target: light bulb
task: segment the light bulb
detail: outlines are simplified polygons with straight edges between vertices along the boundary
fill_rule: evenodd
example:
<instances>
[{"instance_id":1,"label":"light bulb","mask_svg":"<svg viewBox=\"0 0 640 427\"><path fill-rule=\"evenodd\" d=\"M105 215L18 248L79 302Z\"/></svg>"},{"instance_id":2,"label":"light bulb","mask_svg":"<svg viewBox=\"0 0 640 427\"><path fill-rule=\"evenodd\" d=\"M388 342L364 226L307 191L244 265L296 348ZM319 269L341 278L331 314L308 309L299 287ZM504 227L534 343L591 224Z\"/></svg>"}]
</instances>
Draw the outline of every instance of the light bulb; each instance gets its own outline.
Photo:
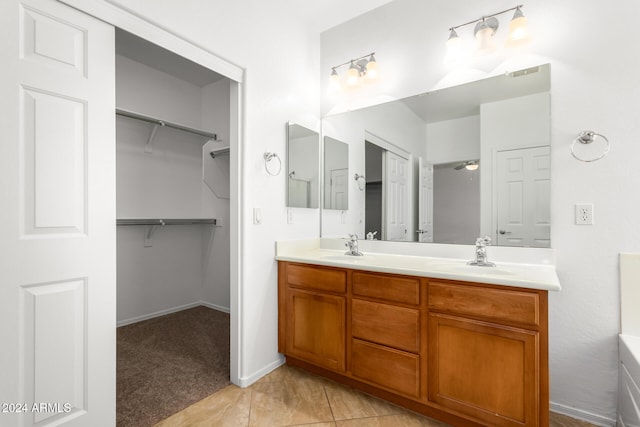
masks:
<instances>
[{"instance_id":1,"label":"light bulb","mask_svg":"<svg viewBox=\"0 0 640 427\"><path fill-rule=\"evenodd\" d=\"M519 7L517 7L513 17L509 25L509 34L506 43L506 47L516 47L524 44L529 41L529 36L527 28L527 20L522 13Z\"/></svg>"},{"instance_id":2,"label":"light bulb","mask_svg":"<svg viewBox=\"0 0 640 427\"><path fill-rule=\"evenodd\" d=\"M478 30L476 34L476 38L478 42L478 51L482 53L486 53L492 51L494 47L492 40L493 31L490 27L485 27Z\"/></svg>"},{"instance_id":3,"label":"light bulb","mask_svg":"<svg viewBox=\"0 0 640 427\"><path fill-rule=\"evenodd\" d=\"M457 62L461 59L462 53L462 45L461 40L454 29L452 28L448 39L446 43L446 48L447 50L445 58L445 64L452 64Z\"/></svg>"},{"instance_id":4,"label":"light bulb","mask_svg":"<svg viewBox=\"0 0 640 427\"><path fill-rule=\"evenodd\" d=\"M484 18L476 25L475 32L475 36L478 42L478 52L482 54L492 52L495 48L493 41L493 36L498 27L498 21L493 17L485 19Z\"/></svg>"},{"instance_id":5,"label":"light bulb","mask_svg":"<svg viewBox=\"0 0 640 427\"><path fill-rule=\"evenodd\" d=\"M332 91L338 91L340 88L340 80L335 68L333 68L329 79L329 90Z\"/></svg>"},{"instance_id":6,"label":"light bulb","mask_svg":"<svg viewBox=\"0 0 640 427\"><path fill-rule=\"evenodd\" d=\"M379 76L378 64L374 56L374 54L371 54L366 66L367 73L366 75L368 79L374 80L378 78Z\"/></svg>"},{"instance_id":7,"label":"light bulb","mask_svg":"<svg viewBox=\"0 0 640 427\"><path fill-rule=\"evenodd\" d=\"M350 66L347 72L347 85L351 86L355 86L358 84L359 80L360 73L355 64L354 61L351 61Z\"/></svg>"},{"instance_id":8,"label":"light bulb","mask_svg":"<svg viewBox=\"0 0 640 427\"><path fill-rule=\"evenodd\" d=\"M473 163L465 165L465 169L470 170L468 171L473 171L478 169L479 167L480 166L476 163Z\"/></svg>"}]
</instances>

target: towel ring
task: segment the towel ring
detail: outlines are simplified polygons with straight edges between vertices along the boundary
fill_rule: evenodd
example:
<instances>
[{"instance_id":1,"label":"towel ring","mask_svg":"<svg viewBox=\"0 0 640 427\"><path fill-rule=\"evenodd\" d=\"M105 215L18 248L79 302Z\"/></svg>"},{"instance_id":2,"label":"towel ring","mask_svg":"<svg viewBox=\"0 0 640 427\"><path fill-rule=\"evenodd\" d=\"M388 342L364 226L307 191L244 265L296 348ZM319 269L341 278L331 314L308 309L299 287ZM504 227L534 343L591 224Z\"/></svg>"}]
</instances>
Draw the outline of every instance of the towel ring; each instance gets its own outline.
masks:
<instances>
[{"instance_id":1,"label":"towel ring","mask_svg":"<svg viewBox=\"0 0 640 427\"><path fill-rule=\"evenodd\" d=\"M354 176L354 180L357 182L358 188L360 191L364 191L366 186L366 180L365 175L361 175L357 173Z\"/></svg>"},{"instance_id":2,"label":"towel ring","mask_svg":"<svg viewBox=\"0 0 640 427\"><path fill-rule=\"evenodd\" d=\"M586 130L579 133L577 137L573 141L570 147L572 156L578 160L584 162L593 162L606 156L610 150L611 145L608 139L603 135L590 130ZM589 145L599 140L602 140L604 145L602 151L593 155L589 156L588 150L585 154L580 155L575 152L581 150L576 147L589 147ZM591 151L595 151L595 147L594 149Z\"/></svg>"},{"instance_id":3,"label":"towel ring","mask_svg":"<svg viewBox=\"0 0 640 427\"><path fill-rule=\"evenodd\" d=\"M277 176L281 172L282 164L281 160L279 157L276 153L265 152L263 156L263 157L265 161L265 169L269 175L273 176ZM272 171L270 167L271 162L274 158L278 161L277 166L277 171Z\"/></svg>"}]
</instances>

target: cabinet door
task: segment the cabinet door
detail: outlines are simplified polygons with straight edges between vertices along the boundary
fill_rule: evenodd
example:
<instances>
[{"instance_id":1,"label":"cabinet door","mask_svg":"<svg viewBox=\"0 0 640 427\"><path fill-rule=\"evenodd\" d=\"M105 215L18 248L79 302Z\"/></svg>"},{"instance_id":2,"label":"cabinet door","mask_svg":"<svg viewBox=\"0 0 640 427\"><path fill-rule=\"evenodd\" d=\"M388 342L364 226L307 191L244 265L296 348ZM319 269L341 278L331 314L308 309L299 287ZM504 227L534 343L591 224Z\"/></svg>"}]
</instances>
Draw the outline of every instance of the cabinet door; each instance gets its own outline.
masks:
<instances>
[{"instance_id":1,"label":"cabinet door","mask_svg":"<svg viewBox=\"0 0 640 427\"><path fill-rule=\"evenodd\" d=\"M494 426L537 426L539 409L538 379L539 371L537 355L539 344L538 333L531 331L441 314L429 314L429 341L428 380L429 400L451 409L467 414Z\"/></svg>"},{"instance_id":2,"label":"cabinet door","mask_svg":"<svg viewBox=\"0 0 640 427\"><path fill-rule=\"evenodd\" d=\"M289 289L287 305L287 321L286 354L299 358L322 367L338 371L345 371L345 337L346 305L344 297L329 295L313 292Z\"/></svg>"}]
</instances>

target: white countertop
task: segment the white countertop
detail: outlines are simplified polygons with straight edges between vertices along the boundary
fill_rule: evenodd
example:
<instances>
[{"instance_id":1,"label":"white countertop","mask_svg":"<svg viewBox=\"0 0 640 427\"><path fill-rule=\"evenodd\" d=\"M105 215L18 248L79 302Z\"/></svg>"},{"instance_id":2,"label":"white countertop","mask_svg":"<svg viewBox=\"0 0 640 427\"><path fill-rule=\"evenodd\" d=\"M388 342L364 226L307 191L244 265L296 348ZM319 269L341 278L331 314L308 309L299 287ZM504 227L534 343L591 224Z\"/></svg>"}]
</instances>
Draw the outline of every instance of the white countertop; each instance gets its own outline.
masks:
<instances>
[{"instance_id":1,"label":"white countertop","mask_svg":"<svg viewBox=\"0 0 640 427\"><path fill-rule=\"evenodd\" d=\"M369 251L364 250L364 244L359 249L364 252L364 256L345 255L345 249L334 249L335 244L322 244L318 238L309 240L276 242L276 260L286 261L379 272L443 279L466 281L552 291L557 291L561 289L555 266L547 262L526 263L516 262L503 262L489 257L489 261L496 262L496 267L481 267L467 265L468 259L445 257L373 252L373 245L368 246Z\"/></svg>"}]
</instances>

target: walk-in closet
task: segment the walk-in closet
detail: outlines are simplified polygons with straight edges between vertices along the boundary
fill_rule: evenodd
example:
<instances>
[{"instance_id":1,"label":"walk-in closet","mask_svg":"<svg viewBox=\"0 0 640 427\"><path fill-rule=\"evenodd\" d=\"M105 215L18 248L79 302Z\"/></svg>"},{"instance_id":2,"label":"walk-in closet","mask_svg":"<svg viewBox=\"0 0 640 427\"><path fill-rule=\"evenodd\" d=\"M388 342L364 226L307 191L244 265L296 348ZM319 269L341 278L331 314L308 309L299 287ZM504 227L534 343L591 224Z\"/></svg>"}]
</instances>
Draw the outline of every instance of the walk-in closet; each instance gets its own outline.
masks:
<instances>
[{"instance_id":1,"label":"walk-in closet","mask_svg":"<svg viewBox=\"0 0 640 427\"><path fill-rule=\"evenodd\" d=\"M118 426L147 426L157 422L229 384L230 243L229 224L230 201L229 180L230 80L210 70L124 31L116 30L116 118L117 290L118 356L117 383Z\"/></svg>"}]
</instances>

